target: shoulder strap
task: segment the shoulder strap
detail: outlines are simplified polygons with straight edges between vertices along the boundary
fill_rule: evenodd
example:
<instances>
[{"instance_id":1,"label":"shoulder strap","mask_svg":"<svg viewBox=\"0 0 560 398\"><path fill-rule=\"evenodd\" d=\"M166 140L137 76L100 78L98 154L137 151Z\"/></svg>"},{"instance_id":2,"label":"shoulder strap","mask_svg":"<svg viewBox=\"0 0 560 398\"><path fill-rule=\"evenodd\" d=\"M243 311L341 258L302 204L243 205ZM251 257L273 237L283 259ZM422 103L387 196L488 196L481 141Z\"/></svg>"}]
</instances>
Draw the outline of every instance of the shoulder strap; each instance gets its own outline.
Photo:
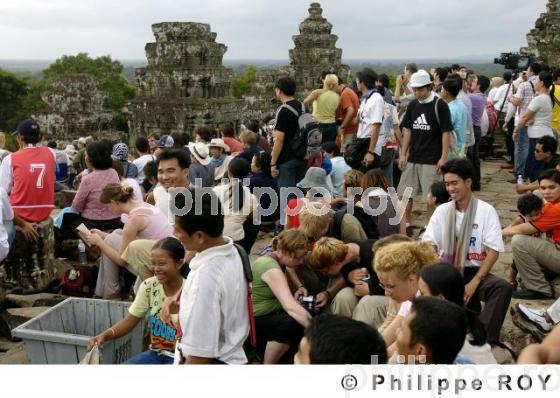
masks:
<instances>
[{"instance_id":1,"label":"shoulder strap","mask_svg":"<svg viewBox=\"0 0 560 398\"><path fill-rule=\"evenodd\" d=\"M536 95L536 91L534 85L532 81L528 81L531 86L533 93L533 95Z\"/></svg>"},{"instance_id":2,"label":"shoulder strap","mask_svg":"<svg viewBox=\"0 0 560 398\"><path fill-rule=\"evenodd\" d=\"M243 247L238 244L234 243L234 245L238 252L241 258L243 270L247 285L247 296L248 314L250 330L249 333L249 341L252 347L256 347L257 338L256 335L256 326L254 316L253 304L252 295L252 284L253 276L250 264L250 260L248 255Z\"/></svg>"},{"instance_id":3,"label":"shoulder strap","mask_svg":"<svg viewBox=\"0 0 560 398\"><path fill-rule=\"evenodd\" d=\"M288 110L298 117L300 116L300 113L294 108L290 105L286 104L282 104L279 109L279 110L283 108ZM303 104L302 105L303 107Z\"/></svg>"},{"instance_id":4,"label":"shoulder strap","mask_svg":"<svg viewBox=\"0 0 560 398\"><path fill-rule=\"evenodd\" d=\"M440 97L436 97L435 104L435 114L438 125L438 127L442 128L441 127L441 125L440 121L438 105L440 100Z\"/></svg>"}]
</instances>

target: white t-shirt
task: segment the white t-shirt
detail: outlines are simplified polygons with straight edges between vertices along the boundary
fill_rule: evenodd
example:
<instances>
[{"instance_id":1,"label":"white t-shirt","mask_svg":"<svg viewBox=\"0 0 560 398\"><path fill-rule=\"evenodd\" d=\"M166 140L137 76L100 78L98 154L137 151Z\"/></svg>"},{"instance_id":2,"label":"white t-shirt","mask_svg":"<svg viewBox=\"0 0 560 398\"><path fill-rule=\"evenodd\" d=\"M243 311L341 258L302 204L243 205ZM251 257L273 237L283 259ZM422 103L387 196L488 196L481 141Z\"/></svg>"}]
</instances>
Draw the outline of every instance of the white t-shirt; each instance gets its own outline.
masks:
<instances>
[{"instance_id":1,"label":"white t-shirt","mask_svg":"<svg viewBox=\"0 0 560 398\"><path fill-rule=\"evenodd\" d=\"M503 111L501 112L506 112L508 108L507 103L503 105L505 100L507 100L507 96L513 95L513 91L514 89L512 84L511 88L509 83L506 83L496 89L496 91L492 100L488 96L488 100L491 100L493 104L496 111L498 112ZM502 110L502 106L503 106L503 110Z\"/></svg>"},{"instance_id":2,"label":"white t-shirt","mask_svg":"<svg viewBox=\"0 0 560 398\"><path fill-rule=\"evenodd\" d=\"M397 315L402 317L406 317L409 313L411 309L412 305L412 301L411 301L408 300L400 304L399 310ZM421 295L420 291L417 291L416 296L417 297L419 297Z\"/></svg>"},{"instance_id":3,"label":"white t-shirt","mask_svg":"<svg viewBox=\"0 0 560 398\"><path fill-rule=\"evenodd\" d=\"M545 94L540 94L532 99L528 107L528 109L534 112L534 123L528 126L528 134L529 138L537 139L546 136L553 136L551 127L552 111L553 108L550 96Z\"/></svg>"},{"instance_id":4,"label":"white t-shirt","mask_svg":"<svg viewBox=\"0 0 560 398\"><path fill-rule=\"evenodd\" d=\"M150 154L146 154L136 159L132 162L136 166L138 170L138 174L136 178L139 184L143 183L145 179L145 175L143 170L146 164L151 161L155 160L155 156L154 156Z\"/></svg>"},{"instance_id":5,"label":"white t-shirt","mask_svg":"<svg viewBox=\"0 0 560 398\"><path fill-rule=\"evenodd\" d=\"M0 262L3 261L9 252L8 235L4 223L13 221L14 215L13 210L9 202L8 196L4 188L0 188L0 204L1 208L0 215Z\"/></svg>"},{"instance_id":6,"label":"white t-shirt","mask_svg":"<svg viewBox=\"0 0 560 398\"><path fill-rule=\"evenodd\" d=\"M371 95L367 101L362 101L358 112L359 120L359 126L357 134L357 138L370 138L371 136L373 124L382 124L384 115L385 103L382 96L376 92ZM382 147L385 141L382 135L383 133L382 129L380 128L377 144L374 152L378 155L381 155Z\"/></svg>"},{"instance_id":7,"label":"white t-shirt","mask_svg":"<svg viewBox=\"0 0 560 398\"><path fill-rule=\"evenodd\" d=\"M500 220L496 210L489 204L479 199L471 234L465 267L480 267L481 263L486 257L486 247L499 252L504 252L504 245L502 237ZM437 247L439 255L443 256L443 238L448 210L451 206L455 207L455 202L453 201L441 205L437 207L430 220L421 240L428 242ZM465 213L455 210L456 226L456 236L458 236Z\"/></svg>"},{"instance_id":8,"label":"white t-shirt","mask_svg":"<svg viewBox=\"0 0 560 398\"><path fill-rule=\"evenodd\" d=\"M257 214L257 200L248 187L243 187L244 194L243 207L237 212L233 212L232 207L232 199L230 195L230 185L223 184L213 187L213 190L221 201L224 217L224 226L223 235L230 237L235 241L238 241L244 238L244 233L243 224L251 213L253 214Z\"/></svg>"},{"instance_id":9,"label":"white t-shirt","mask_svg":"<svg viewBox=\"0 0 560 398\"><path fill-rule=\"evenodd\" d=\"M179 319L183 335L182 339L176 344L175 363L179 363L180 355L177 350L181 350L184 357L193 356L208 358L215 358L228 364L246 364L247 360L243 349L243 345L249 333L249 324L247 300L247 288L240 256L231 239L226 237L227 244L211 248L197 254L190 262L190 271L182 291L180 301Z\"/></svg>"}]
</instances>

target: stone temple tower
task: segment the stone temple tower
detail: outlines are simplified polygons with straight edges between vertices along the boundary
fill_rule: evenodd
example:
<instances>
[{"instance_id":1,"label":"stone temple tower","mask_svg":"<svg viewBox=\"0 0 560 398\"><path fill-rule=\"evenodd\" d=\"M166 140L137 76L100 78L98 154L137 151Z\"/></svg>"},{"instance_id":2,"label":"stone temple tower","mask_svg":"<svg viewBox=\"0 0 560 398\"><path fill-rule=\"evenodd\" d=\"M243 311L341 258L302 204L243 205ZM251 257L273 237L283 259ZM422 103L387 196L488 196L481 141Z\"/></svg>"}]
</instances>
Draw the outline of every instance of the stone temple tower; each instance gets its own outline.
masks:
<instances>
[{"instance_id":1,"label":"stone temple tower","mask_svg":"<svg viewBox=\"0 0 560 398\"><path fill-rule=\"evenodd\" d=\"M145 48L148 61L147 67L136 69L136 77L139 91L137 97L128 104L130 137L152 133L164 134L188 132L192 134L195 127L202 125L214 125L228 121L236 122L242 101L234 98L231 93L231 82L232 72L222 65L223 56L227 49L225 45L215 41L216 33L212 32L208 24L188 22L163 22L152 25L152 30L156 39L156 43L148 43Z\"/></svg>"},{"instance_id":2,"label":"stone temple tower","mask_svg":"<svg viewBox=\"0 0 560 398\"><path fill-rule=\"evenodd\" d=\"M322 15L322 9L319 3L311 3L309 10L309 15L299 26L300 34L292 37L296 48L289 50L290 64L297 86L297 91L301 96L321 85L320 78L322 72L326 70L330 70L338 74L346 80L349 74L349 66L341 64L342 53L342 49L336 48L337 36L331 33L333 26Z\"/></svg>"},{"instance_id":3,"label":"stone temple tower","mask_svg":"<svg viewBox=\"0 0 560 398\"><path fill-rule=\"evenodd\" d=\"M528 52L537 56L539 60L552 66L560 66L560 0L549 0L547 7L547 11L538 18L535 24L535 28L531 30L527 37L528 47L522 49L522 52Z\"/></svg>"}]
</instances>

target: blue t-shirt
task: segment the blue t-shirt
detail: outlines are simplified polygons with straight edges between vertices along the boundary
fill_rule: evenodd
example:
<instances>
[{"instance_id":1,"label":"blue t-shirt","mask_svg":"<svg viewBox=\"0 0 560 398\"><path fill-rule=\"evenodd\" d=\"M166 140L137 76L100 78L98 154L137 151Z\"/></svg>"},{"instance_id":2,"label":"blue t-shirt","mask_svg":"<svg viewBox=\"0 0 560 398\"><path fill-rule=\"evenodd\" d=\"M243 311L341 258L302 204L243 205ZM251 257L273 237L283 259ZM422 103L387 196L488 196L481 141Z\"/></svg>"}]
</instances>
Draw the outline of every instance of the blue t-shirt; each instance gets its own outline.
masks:
<instances>
[{"instance_id":1,"label":"blue t-shirt","mask_svg":"<svg viewBox=\"0 0 560 398\"><path fill-rule=\"evenodd\" d=\"M342 190L343 180L345 173L352 169L345 161L343 157L338 156L330 159L332 166L332 170L330 174L331 180L333 187L333 192L335 197L342 197Z\"/></svg>"},{"instance_id":2,"label":"blue t-shirt","mask_svg":"<svg viewBox=\"0 0 560 398\"><path fill-rule=\"evenodd\" d=\"M455 148L451 148L450 157L456 158L464 156L468 124L468 110L464 103L456 99L448 103L449 110L450 110L453 128L456 138Z\"/></svg>"}]
</instances>

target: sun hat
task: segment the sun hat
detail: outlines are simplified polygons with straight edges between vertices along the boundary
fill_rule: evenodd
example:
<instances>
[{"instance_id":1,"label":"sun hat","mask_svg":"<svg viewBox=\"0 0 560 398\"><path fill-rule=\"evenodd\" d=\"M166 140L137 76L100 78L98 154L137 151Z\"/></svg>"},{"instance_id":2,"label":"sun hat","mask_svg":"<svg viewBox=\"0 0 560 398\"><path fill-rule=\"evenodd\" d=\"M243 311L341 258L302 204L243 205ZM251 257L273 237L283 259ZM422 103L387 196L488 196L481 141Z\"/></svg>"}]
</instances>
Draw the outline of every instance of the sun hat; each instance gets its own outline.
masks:
<instances>
[{"instance_id":1,"label":"sun hat","mask_svg":"<svg viewBox=\"0 0 560 398\"><path fill-rule=\"evenodd\" d=\"M173 138L169 135L163 135L157 142L157 147L162 148L173 148L174 146L174 142Z\"/></svg>"},{"instance_id":2,"label":"sun hat","mask_svg":"<svg viewBox=\"0 0 560 398\"><path fill-rule=\"evenodd\" d=\"M430 75L426 71L422 69L415 73L411 76L410 85L411 88L419 88L427 86L433 83L432 82Z\"/></svg>"},{"instance_id":3,"label":"sun hat","mask_svg":"<svg viewBox=\"0 0 560 398\"><path fill-rule=\"evenodd\" d=\"M317 167L310 167L307 171L304 178L300 182L296 184L297 187L306 189L313 188L322 188L326 189L330 191L330 189L327 183L327 176L326 172L323 168Z\"/></svg>"},{"instance_id":4,"label":"sun hat","mask_svg":"<svg viewBox=\"0 0 560 398\"><path fill-rule=\"evenodd\" d=\"M187 145L192 155L197 159L200 164L204 165L208 165L211 161L209 154L208 146L204 143L199 142L195 143L191 142Z\"/></svg>"},{"instance_id":5,"label":"sun hat","mask_svg":"<svg viewBox=\"0 0 560 398\"><path fill-rule=\"evenodd\" d=\"M218 147L223 149L226 152L230 152L230 147L220 138L213 138L210 143L209 146L210 148L214 147Z\"/></svg>"}]
</instances>

